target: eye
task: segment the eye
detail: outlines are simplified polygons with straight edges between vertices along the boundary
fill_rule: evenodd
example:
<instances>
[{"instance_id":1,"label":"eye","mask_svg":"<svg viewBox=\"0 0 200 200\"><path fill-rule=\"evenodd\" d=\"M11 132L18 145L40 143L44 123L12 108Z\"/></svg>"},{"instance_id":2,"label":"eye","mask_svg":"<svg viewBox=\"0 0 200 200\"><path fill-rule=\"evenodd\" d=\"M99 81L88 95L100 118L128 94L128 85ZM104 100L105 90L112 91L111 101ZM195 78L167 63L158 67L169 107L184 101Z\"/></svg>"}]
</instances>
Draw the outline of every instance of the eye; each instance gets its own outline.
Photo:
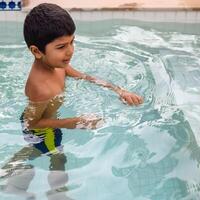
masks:
<instances>
[{"instance_id":1,"label":"eye","mask_svg":"<svg viewBox=\"0 0 200 200\"><path fill-rule=\"evenodd\" d=\"M60 46L56 49L62 49L66 46L62 45L64 46Z\"/></svg>"}]
</instances>

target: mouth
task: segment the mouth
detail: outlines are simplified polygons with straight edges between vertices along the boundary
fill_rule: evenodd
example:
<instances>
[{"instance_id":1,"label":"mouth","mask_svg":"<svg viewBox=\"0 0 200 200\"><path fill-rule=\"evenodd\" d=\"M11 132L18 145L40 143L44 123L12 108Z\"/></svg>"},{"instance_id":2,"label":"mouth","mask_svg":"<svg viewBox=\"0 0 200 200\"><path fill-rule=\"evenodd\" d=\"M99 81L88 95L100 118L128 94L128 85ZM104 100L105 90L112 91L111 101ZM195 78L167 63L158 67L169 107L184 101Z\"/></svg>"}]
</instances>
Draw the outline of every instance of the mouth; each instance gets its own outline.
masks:
<instances>
[{"instance_id":1,"label":"mouth","mask_svg":"<svg viewBox=\"0 0 200 200\"><path fill-rule=\"evenodd\" d=\"M63 60L63 61L65 64L69 64L70 60L71 59L65 59L67 60Z\"/></svg>"}]
</instances>

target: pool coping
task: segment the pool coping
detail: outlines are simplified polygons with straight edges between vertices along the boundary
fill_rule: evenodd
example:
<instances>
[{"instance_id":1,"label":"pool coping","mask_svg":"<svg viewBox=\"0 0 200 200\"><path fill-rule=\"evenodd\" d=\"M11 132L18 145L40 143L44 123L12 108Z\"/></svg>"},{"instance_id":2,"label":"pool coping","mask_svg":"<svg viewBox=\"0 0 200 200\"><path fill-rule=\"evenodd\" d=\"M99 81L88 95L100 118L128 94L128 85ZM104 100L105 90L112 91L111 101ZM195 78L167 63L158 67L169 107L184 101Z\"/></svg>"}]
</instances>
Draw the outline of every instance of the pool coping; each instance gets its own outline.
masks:
<instances>
[{"instance_id":1,"label":"pool coping","mask_svg":"<svg viewBox=\"0 0 200 200\"><path fill-rule=\"evenodd\" d=\"M179 11L186 10L200 10L200 1L198 0L168 0L167 2L162 0L150 0L152 1L146 0L99 0L79 0L79 3L74 0L22 0L22 11L27 12L35 6L41 3L54 3L70 11L83 11L81 12L88 11L139 11L137 10L146 11L160 11L177 10L175 11L181 10Z\"/></svg>"},{"instance_id":2,"label":"pool coping","mask_svg":"<svg viewBox=\"0 0 200 200\"><path fill-rule=\"evenodd\" d=\"M79 11L84 12L93 11L155 11L153 12L160 11L188 11L186 10L195 11L200 11L200 1L198 0L170 0L166 1L162 0L150 0L152 1L146 0L79 0L78 2L75 0L20 0L0 0L0 2L4 2L7 4L12 2L17 3L21 2L21 11L24 12L29 12L31 9L39 4L44 3L53 3L58 5L67 10L72 12L75 11ZM6 9L2 8L0 11L20 11L20 9L11 9L13 8Z\"/></svg>"},{"instance_id":3,"label":"pool coping","mask_svg":"<svg viewBox=\"0 0 200 200\"><path fill-rule=\"evenodd\" d=\"M188 8L178 8L174 7L170 8L164 8L160 7L159 9L159 7L155 8L131 8L125 7L119 8L113 7L107 8L109 7L101 8L79 8L73 7L75 8L63 8L66 9L71 12L78 11L84 12L93 11L153 11L157 12L162 11L200 11L200 7ZM25 8L25 7L20 11L24 12L28 12L32 9L30 8Z\"/></svg>"}]
</instances>

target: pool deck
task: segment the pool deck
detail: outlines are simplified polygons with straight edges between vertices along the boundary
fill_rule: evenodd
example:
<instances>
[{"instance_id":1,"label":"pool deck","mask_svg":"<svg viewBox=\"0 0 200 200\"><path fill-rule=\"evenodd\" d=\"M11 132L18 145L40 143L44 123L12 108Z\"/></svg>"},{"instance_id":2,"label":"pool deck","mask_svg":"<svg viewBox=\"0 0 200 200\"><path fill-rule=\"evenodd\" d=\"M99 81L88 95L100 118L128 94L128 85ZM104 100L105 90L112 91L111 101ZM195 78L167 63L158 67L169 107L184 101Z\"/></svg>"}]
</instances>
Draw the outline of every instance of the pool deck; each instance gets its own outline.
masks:
<instances>
[{"instance_id":1,"label":"pool deck","mask_svg":"<svg viewBox=\"0 0 200 200\"><path fill-rule=\"evenodd\" d=\"M24 0L24 5L23 10L26 11L41 3L45 3L45 2L58 4L62 7L72 11L76 11L101 10L200 10L200 0L167 0L169 1L163 0Z\"/></svg>"}]
</instances>

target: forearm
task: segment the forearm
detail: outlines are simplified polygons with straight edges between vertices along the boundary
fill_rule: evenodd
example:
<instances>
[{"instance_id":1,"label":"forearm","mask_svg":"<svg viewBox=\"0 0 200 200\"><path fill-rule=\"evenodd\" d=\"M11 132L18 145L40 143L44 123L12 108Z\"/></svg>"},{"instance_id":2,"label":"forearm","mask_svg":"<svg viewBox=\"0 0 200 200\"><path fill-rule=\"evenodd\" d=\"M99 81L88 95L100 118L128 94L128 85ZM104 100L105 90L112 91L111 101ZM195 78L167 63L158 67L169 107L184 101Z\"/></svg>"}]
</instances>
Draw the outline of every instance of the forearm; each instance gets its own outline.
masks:
<instances>
[{"instance_id":1,"label":"forearm","mask_svg":"<svg viewBox=\"0 0 200 200\"><path fill-rule=\"evenodd\" d=\"M90 82L97 84L97 85L102 86L111 90L115 92L120 95L123 90L122 88L106 81L100 79L87 75L86 75L82 78Z\"/></svg>"},{"instance_id":2,"label":"forearm","mask_svg":"<svg viewBox=\"0 0 200 200\"><path fill-rule=\"evenodd\" d=\"M38 121L34 123L28 123L31 125L27 128L31 129L35 129L36 128L40 129L45 128L65 128L72 129L76 128L77 124L80 122L80 118L79 117L75 117L73 118L57 119L41 119Z\"/></svg>"},{"instance_id":3,"label":"forearm","mask_svg":"<svg viewBox=\"0 0 200 200\"><path fill-rule=\"evenodd\" d=\"M126 90L120 87L110 83L102 80L77 71L70 67L69 66L66 70L66 74L69 76L74 77L79 79L83 79L96 84L100 86L106 87L107 88L115 92L119 95L121 100L124 102L128 103L130 105L138 105L142 103L143 101L142 97L139 96L133 93L129 92Z\"/></svg>"},{"instance_id":4,"label":"forearm","mask_svg":"<svg viewBox=\"0 0 200 200\"><path fill-rule=\"evenodd\" d=\"M108 82L92 76L88 75L76 70L69 65L66 69L66 75L74 78L87 80L88 81L92 83L94 83L100 86L102 86L112 90L120 95L123 90L123 89L118 86L115 85Z\"/></svg>"},{"instance_id":5,"label":"forearm","mask_svg":"<svg viewBox=\"0 0 200 200\"><path fill-rule=\"evenodd\" d=\"M126 90L120 87L110 83L93 77L86 75L84 79L94 83L96 84L107 88L110 89L118 94L123 102L128 103L130 105L138 105L142 103L143 101L143 99L139 96L136 94L129 92Z\"/></svg>"}]
</instances>

